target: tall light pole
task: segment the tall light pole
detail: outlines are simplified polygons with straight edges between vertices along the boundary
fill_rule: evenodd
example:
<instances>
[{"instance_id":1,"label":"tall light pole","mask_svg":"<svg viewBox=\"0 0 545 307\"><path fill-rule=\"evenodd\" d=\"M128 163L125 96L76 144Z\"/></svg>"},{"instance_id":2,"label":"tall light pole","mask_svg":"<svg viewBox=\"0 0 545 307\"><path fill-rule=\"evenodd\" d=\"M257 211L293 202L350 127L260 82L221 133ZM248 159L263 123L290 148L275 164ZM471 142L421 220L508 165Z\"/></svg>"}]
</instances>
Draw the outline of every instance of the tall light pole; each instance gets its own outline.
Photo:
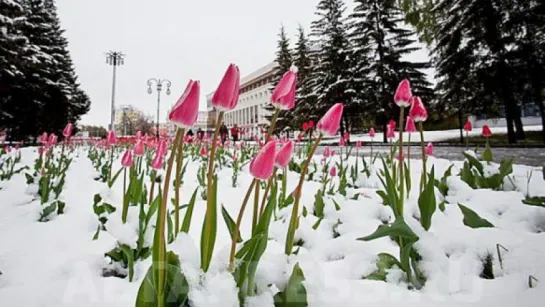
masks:
<instances>
[{"instance_id":1,"label":"tall light pole","mask_svg":"<svg viewBox=\"0 0 545 307\"><path fill-rule=\"evenodd\" d=\"M116 76L116 70L117 66L120 66L124 64L124 59L125 55L121 52L113 51L109 51L106 55L106 63L113 66L113 75L112 86L111 109L111 115L110 130L114 131L115 129L114 123L115 119L115 98Z\"/></svg>"},{"instance_id":2,"label":"tall light pole","mask_svg":"<svg viewBox=\"0 0 545 307\"><path fill-rule=\"evenodd\" d=\"M156 133L156 137L159 138L159 130L160 110L160 98L163 84L165 84L167 88L166 93L168 95L170 95L171 91L170 90L171 85L171 81L170 81L166 79L161 79L151 78L147 81L148 89L148 94L152 94L153 93L152 86L154 82L156 83L157 99L157 112Z\"/></svg>"}]
</instances>

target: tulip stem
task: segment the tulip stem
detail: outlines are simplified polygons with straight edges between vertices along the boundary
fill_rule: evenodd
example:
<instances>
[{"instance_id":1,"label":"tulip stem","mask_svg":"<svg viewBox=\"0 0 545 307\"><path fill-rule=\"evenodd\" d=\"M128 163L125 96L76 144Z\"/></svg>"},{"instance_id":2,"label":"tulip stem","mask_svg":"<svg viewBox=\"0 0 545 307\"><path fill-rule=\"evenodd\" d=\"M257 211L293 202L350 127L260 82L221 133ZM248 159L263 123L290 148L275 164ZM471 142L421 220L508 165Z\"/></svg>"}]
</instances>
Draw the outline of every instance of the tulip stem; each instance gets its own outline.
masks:
<instances>
[{"instance_id":1,"label":"tulip stem","mask_svg":"<svg viewBox=\"0 0 545 307\"><path fill-rule=\"evenodd\" d=\"M405 186L404 179L404 169L403 142L404 120L404 115L405 107L401 105L400 109L399 128L399 146L398 144L399 150L399 182L400 190L399 213L402 217L403 215L404 199L404 195L405 191L404 190Z\"/></svg>"},{"instance_id":2,"label":"tulip stem","mask_svg":"<svg viewBox=\"0 0 545 307\"><path fill-rule=\"evenodd\" d=\"M253 188L257 181L258 180L253 180L247 191L238 215L235 227L231 244L230 256L229 261L229 272L233 272L234 267L234 263L236 243L239 238L238 235L239 235L240 227L246 206L248 202Z\"/></svg>"},{"instance_id":3,"label":"tulip stem","mask_svg":"<svg viewBox=\"0 0 545 307\"><path fill-rule=\"evenodd\" d=\"M180 230L179 219L180 221L179 215L180 205L179 207L180 195L180 180L181 174L180 174L183 163L183 152L184 140L183 136L185 135L185 129L182 127L181 132L182 136L179 142L177 154L176 168L175 181L175 225L174 229L175 229L174 233L175 239ZM173 145L176 146L176 144Z\"/></svg>"},{"instance_id":4,"label":"tulip stem","mask_svg":"<svg viewBox=\"0 0 545 307\"><path fill-rule=\"evenodd\" d=\"M156 178L156 174L155 170L152 170L151 177L152 182L151 183L150 194L149 201L149 205L151 205L154 197L154 191Z\"/></svg>"},{"instance_id":5,"label":"tulip stem","mask_svg":"<svg viewBox=\"0 0 545 307\"><path fill-rule=\"evenodd\" d=\"M260 182L259 182L255 185L254 200L254 207L252 223L252 236L256 234L255 233L257 226L258 221L258 217L260 214L259 210L259 206Z\"/></svg>"},{"instance_id":6,"label":"tulip stem","mask_svg":"<svg viewBox=\"0 0 545 307\"><path fill-rule=\"evenodd\" d=\"M165 238L165 225L167 210L167 203L170 179L177 146L181 138L181 130L177 129L176 135L173 148L169 158L164 181L164 188L162 192L161 205L158 214L157 228L159 236L159 240L154 240L155 242L159 242L159 246L153 246L158 249L157 255L157 261L154 261L154 265L158 265L158 284L155 285L157 293L158 301L162 303L162 296L164 291L165 279L165 273L164 266L166 262L166 248Z\"/></svg>"},{"instance_id":7,"label":"tulip stem","mask_svg":"<svg viewBox=\"0 0 545 307\"><path fill-rule=\"evenodd\" d=\"M274 171L272 176L268 178L267 184L261 203L260 212L259 216L262 216L265 208L265 205L268 194L272 185L273 178L277 177L276 176L277 168L275 167Z\"/></svg>"},{"instance_id":8,"label":"tulip stem","mask_svg":"<svg viewBox=\"0 0 545 307\"><path fill-rule=\"evenodd\" d=\"M318 146L323 136L321 132L311 149L310 153L302 169L300 179L295 191L295 198L291 216L290 223L287 234L285 249L285 254L289 256L292 252L294 240L295 232L298 226L298 215L300 199L302 192L304 181L309 165Z\"/></svg>"},{"instance_id":9,"label":"tulip stem","mask_svg":"<svg viewBox=\"0 0 545 307\"><path fill-rule=\"evenodd\" d=\"M418 122L419 128L419 130L421 142L422 160L422 179L420 183L420 191L422 191L423 187L425 184L427 180L427 167L426 162L427 158L426 154L424 137L423 130L423 126L422 122Z\"/></svg>"},{"instance_id":10,"label":"tulip stem","mask_svg":"<svg viewBox=\"0 0 545 307\"><path fill-rule=\"evenodd\" d=\"M123 203L122 216L122 220L123 224L125 224L127 219L128 209L128 203L126 199L127 198L126 187L126 169L124 166L123 171Z\"/></svg>"},{"instance_id":11,"label":"tulip stem","mask_svg":"<svg viewBox=\"0 0 545 307\"><path fill-rule=\"evenodd\" d=\"M212 219L212 215L215 208L213 208L215 205L213 201L213 195L214 191L213 187L214 167L215 154L216 154L217 141L220 127L223 120L224 112L220 110L217 120L215 128L209 157L209 161L207 179L207 207L205 215L205 224L203 228L203 232L208 233L212 231L214 221ZM206 242L212 237L209 235L203 235L204 242L201 242L201 268L205 273L208 269L209 261L203 261L207 255L212 255L213 250L208 250L210 246L210 242Z\"/></svg>"},{"instance_id":12,"label":"tulip stem","mask_svg":"<svg viewBox=\"0 0 545 307\"><path fill-rule=\"evenodd\" d=\"M265 143L267 142L272 135L275 127L276 121L278 117L280 110L278 107L275 110L275 111L271 120L271 123L265 139Z\"/></svg>"},{"instance_id":13,"label":"tulip stem","mask_svg":"<svg viewBox=\"0 0 545 307\"><path fill-rule=\"evenodd\" d=\"M112 183L111 182L112 176L113 160L113 147L110 147L110 158L109 171L108 182Z\"/></svg>"}]
</instances>

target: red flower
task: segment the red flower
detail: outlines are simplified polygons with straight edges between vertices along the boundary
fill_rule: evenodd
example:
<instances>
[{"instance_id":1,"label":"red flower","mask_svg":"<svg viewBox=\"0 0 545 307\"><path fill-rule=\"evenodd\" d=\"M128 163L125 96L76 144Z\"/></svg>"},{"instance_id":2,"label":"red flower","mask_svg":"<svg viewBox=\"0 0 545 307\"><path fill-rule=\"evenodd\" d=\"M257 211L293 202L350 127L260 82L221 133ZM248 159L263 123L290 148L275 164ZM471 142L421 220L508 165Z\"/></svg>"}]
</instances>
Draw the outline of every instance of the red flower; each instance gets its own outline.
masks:
<instances>
[{"instance_id":1,"label":"red flower","mask_svg":"<svg viewBox=\"0 0 545 307\"><path fill-rule=\"evenodd\" d=\"M465 130L463 131L470 132L472 131L472 123L469 121L468 120L465 124L463 129Z\"/></svg>"},{"instance_id":2,"label":"red flower","mask_svg":"<svg viewBox=\"0 0 545 307\"><path fill-rule=\"evenodd\" d=\"M493 134L492 133L489 127L487 126L489 125L484 125L482 128L482 134L483 136L488 138L489 137Z\"/></svg>"},{"instance_id":3,"label":"red flower","mask_svg":"<svg viewBox=\"0 0 545 307\"><path fill-rule=\"evenodd\" d=\"M306 131L309 129L309 125L306 121L304 124L303 122L302 128L305 132Z\"/></svg>"}]
</instances>

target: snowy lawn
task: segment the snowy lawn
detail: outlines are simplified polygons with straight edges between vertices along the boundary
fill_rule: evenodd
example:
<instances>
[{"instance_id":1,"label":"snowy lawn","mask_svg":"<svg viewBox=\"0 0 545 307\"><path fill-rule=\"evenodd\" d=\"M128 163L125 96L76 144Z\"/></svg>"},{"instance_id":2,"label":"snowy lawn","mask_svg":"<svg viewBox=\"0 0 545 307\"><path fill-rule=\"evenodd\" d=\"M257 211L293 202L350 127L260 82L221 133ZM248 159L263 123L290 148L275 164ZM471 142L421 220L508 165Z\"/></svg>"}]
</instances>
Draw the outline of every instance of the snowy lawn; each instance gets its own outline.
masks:
<instances>
[{"instance_id":1,"label":"snowy lawn","mask_svg":"<svg viewBox=\"0 0 545 307\"><path fill-rule=\"evenodd\" d=\"M348 180L345 197L338 191L341 179L337 176L332 180L334 194L325 194L322 221L316 216L315 195L322 186L322 156L314 156L317 168L311 167L312 180L306 181L302 193L299 227L295 237L297 254L285 256L284 247L292 204L277 211L270 227L268 245L257 268L256 281L259 295L246 299L246 306L273 306L273 294L284 289L296 263L302 269L309 306L540 306L545 298L545 207L525 205L522 201L528 196L545 196L545 183L539 169L514 164L513 172L504 180L500 191L472 188L458 176L464 162L429 158L428 171L434 166L436 179L440 179L452 164L452 176L444 179L449 192L444 196L435 188L438 206L427 232L421 225L418 201L418 185L422 168L420 159L410 161L412 187L403 214L405 221L419 238L413 247L421 257L418 266L426 281L421 289L415 289L407 280L403 271L395 265L385 271L385 281L369 278L377 269L377 254L382 253L399 254L399 246L388 237L367 241L356 240L371 234L381 225L393 221L393 213L376 192L384 189L379 178L382 162L378 159L364 171L362 158L350 157L342 162L348 169L358 163L358 173ZM152 259L135 262L134 281L116 277L103 277L103 269L113 266L106 261L104 254L114 248L117 242L133 243L137 235L133 227L138 224L138 208L133 206L129 208L127 225L121 223L123 180L118 178L110 192L104 182L93 180L98 176L85 147L78 147L70 154L74 159L67 172L66 183L59 199L66 203L65 214L53 215L49 222L38 222L42 208L27 185L24 172L0 183L0 306L79 306L134 306L138 290ZM235 218L252 178L248 172L248 165L243 166L239 174L236 188L232 186L233 168L224 165L216 171L219 179L218 194L217 240L210 268L205 275L200 269L200 241L206 203L198 192L189 234L181 233L167 248L179 255L182 271L189 283L189 306L239 306L235 280L227 270L231 238L221 214L221 205ZM182 204L188 204L193 193L199 185L198 172L201 163L199 157L188 162L180 195ZM98 193L117 208L106 223L107 231L101 231L97 240L92 240L99 224L93 209L93 196ZM463 224L464 217L458 203L470 209L495 227L472 228ZM31 167L37 156L37 148L21 149L22 164ZM241 237L246 241L251 235L252 214L249 207L242 224ZM289 171L286 191L293 191L299 178L299 172ZM431 141L452 137L441 132L435 138L430 131L425 138ZM489 177L498 172L496 165L484 167ZM117 156L112 170L119 170L121 158ZM148 231L145 245L151 242L154 231ZM341 161L339 155L334 155L329 164ZM146 176L146 185L149 189L150 179ZM444 212L438 207L443 200ZM182 219L187 209L182 209ZM297 163L303 158L295 157Z\"/></svg>"}]
</instances>

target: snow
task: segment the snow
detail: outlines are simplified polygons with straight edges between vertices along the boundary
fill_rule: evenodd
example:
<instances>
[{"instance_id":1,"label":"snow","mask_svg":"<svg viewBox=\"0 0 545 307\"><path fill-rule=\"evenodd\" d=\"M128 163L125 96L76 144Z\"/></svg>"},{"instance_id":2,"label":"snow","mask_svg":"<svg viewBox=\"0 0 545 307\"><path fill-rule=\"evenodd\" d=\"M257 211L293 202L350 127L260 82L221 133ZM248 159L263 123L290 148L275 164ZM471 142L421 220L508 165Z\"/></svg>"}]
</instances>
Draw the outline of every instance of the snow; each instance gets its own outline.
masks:
<instances>
[{"instance_id":1,"label":"snow","mask_svg":"<svg viewBox=\"0 0 545 307\"><path fill-rule=\"evenodd\" d=\"M428 281L421 290L409 289L403 272L397 266L389 270L386 282L362 279L376 270L377 253L385 252L398 256L399 248L388 237L366 242L355 239L371 234L380 225L393 219L392 212L375 192L381 185L377 177L382 165L379 158L372 167L370 177L360 174L358 180L359 188L347 188L347 197L325 195L324 218L317 229L312 229L318 219L312 213L315 192L322 186L318 181L305 181L301 203L310 214L302 218L295 237L303 242L297 255L285 256L284 245L291 206L277 213L278 219L271 224L268 246L258 266L256 278L257 296L246 299L246 306L273 306L273 295L285 288L294 266L298 263L303 271L309 306L495 306L540 306L545 294L545 208L525 205L521 201L527 196L545 196L545 183L538 169L522 165L514 165L511 184L504 187L504 191L471 188L456 175L464 162L429 158L428 171L434 165L438 180L452 163L452 176L447 179L448 191L444 213L437 208L429 231L425 231L418 222L418 184L421 168L420 160L411 160L411 175L413 186L405 205L405 220L420 239L414 246L422 257L420 266ZM67 212L46 223L36 222L40 204L24 193L27 189L24 173L14 176L0 191L0 272L0 301L2 306L79 306L86 307L133 306L140 283L151 262L151 258L135 263L135 279L132 283L125 279L101 277L105 264L104 253L115 247L118 242L134 246L137 237L138 215L137 207L130 207L127 224L120 223L122 180L118 180L110 191L103 182L93 180L94 169L83 147L68 170L63 196ZM183 272L190 286L189 306L239 306L235 280L227 271L230 237L220 213L217 222L217 242L210 270L204 274L200 269L200 236L207 203L198 197L189 234L180 234L168 248L179 255ZM231 187L232 169L225 167L218 169L220 202L234 218L251 179L246 165L240 170L238 188ZM109 218L106 231L101 232L98 240L92 241L97 225L97 218L93 211L93 196L98 193L118 208ZM198 183L195 175L200 164L189 162L180 195L182 204L187 204ZM497 227L472 229L462 223L463 217L457 203L470 208ZM480 279L484 257L492 254L495 279ZM243 220L241 234L246 241L251 235L251 211L247 210ZM35 148L26 148L22 151L22 163L31 166L37 153ZM288 172L288 191L294 190L300 174ZM496 244L504 246L508 251L502 251L502 268L497 257ZM527 287L530 274L539 280L534 288ZM339 212L335 209L333 198L341 206ZM351 156L346 163L353 164L357 160ZM360 194L358 201L351 199L354 194ZM339 161L338 154L332 161ZM146 242L151 243L150 233Z\"/></svg>"}]
</instances>

